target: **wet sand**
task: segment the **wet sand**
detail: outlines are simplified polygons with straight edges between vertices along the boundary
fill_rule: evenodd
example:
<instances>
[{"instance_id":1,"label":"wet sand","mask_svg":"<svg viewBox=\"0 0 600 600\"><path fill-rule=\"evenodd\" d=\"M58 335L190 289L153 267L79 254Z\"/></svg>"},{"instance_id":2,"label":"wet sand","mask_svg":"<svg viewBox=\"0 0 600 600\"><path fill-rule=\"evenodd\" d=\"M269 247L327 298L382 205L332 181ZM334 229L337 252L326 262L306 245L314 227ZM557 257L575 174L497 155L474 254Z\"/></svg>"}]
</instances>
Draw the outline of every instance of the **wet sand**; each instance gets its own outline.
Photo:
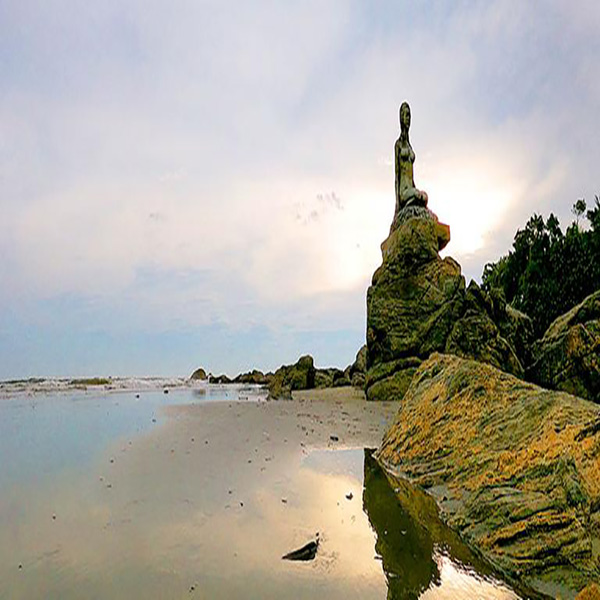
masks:
<instances>
[{"instance_id":1,"label":"wet sand","mask_svg":"<svg viewBox=\"0 0 600 600\"><path fill-rule=\"evenodd\" d=\"M167 420L146 434L123 437L102 452L85 472L64 470L41 485L27 482L0 497L0 598L81 598L83 593L96 598L180 598L190 594L203 598L313 597L317 589L331 597L383 597L386 587L378 561L361 564L364 553L373 554L373 534L366 528L345 526L362 515L360 473L349 474L343 459L338 469L334 461L314 461L313 468L302 468L303 460L315 450L376 447L395 411L393 405L368 405L359 391L339 389L297 393L293 401L219 402L165 408ZM318 530L323 541L316 560L300 565L281 560L282 555L313 539Z\"/></svg>"},{"instance_id":2,"label":"wet sand","mask_svg":"<svg viewBox=\"0 0 600 600\"><path fill-rule=\"evenodd\" d=\"M486 598L516 598L510 591L463 574L446 556L431 557L434 544L426 530L413 526L401 510L393 493L372 491L370 496L371 516L366 514L363 481L366 467L364 449L378 446L398 407L392 403L366 403L362 392L349 388L296 392L292 401L228 401L166 406L156 425L141 433L122 436L101 447L90 462L53 471L51 476L19 481L0 491L0 599L74 598L301 598L380 599L388 596L388 583L376 545L383 549L389 515L395 524L404 522L390 551L414 577L422 566L426 567L413 588L431 598L469 598L478 593ZM317 532L321 541L315 560L296 564L280 557L316 538ZM425 539L426 556L414 563L414 556Z\"/></svg>"}]
</instances>

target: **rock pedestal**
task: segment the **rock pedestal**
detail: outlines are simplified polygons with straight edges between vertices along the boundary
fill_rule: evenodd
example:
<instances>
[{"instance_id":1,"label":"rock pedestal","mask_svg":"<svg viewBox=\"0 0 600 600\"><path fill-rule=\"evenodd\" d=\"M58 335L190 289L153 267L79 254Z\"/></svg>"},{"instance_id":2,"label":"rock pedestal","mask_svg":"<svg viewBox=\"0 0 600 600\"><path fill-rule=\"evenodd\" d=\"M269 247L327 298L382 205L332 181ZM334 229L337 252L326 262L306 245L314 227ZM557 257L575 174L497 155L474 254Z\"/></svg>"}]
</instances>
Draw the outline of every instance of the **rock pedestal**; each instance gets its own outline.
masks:
<instances>
[{"instance_id":1,"label":"rock pedestal","mask_svg":"<svg viewBox=\"0 0 600 600\"><path fill-rule=\"evenodd\" d=\"M375 272L367 296L367 357L366 392L368 400L393 400L402 398L416 369L432 352L444 352L483 361L518 376L523 376L523 359L520 341L530 335L531 324L526 316L510 308L499 298L492 298L472 282L467 289L458 263L450 257L440 258L439 252L450 240L449 226L441 223L431 211L423 207L406 207L395 216L389 237L381 244L383 263Z\"/></svg>"}]
</instances>

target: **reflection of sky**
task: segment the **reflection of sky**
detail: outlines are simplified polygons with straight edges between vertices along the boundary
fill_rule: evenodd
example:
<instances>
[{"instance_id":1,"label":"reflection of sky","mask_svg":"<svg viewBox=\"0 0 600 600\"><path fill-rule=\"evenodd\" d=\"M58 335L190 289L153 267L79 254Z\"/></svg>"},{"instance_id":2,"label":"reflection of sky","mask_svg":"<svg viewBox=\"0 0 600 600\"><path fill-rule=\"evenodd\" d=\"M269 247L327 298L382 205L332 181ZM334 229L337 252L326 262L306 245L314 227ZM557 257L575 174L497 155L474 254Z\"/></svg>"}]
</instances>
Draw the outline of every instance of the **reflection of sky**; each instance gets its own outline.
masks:
<instances>
[{"instance_id":1,"label":"reflection of sky","mask_svg":"<svg viewBox=\"0 0 600 600\"><path fill-rule=\"evenodd\" d=\"M247 398L252 393L240 387L207 386L203 388L190 390L171 390L169 394L164 394L162 390L141 392L138 399L135 393L102 394L90 392L86 393L52 394L33 397L18 397L0 401L0 489L15 481L23 481L52 475L61 470L82 468L115 439L144 432L163 419L161 408L166 406L215 401L234 401Z\"/></svg>"},{"instance_id":2,"label":"reflection of sky","mask_svg":"<svg viewBox=\"0 0 600 600\"><path fill-rule=\"evenodd\" d=\"M364 476L363 471L363 465L364 451L361 447L357 449L329 450L320 450L314 451L307 455L303 460L303 466L319 473L334 475L344 475L348 477L356 478L362 486Z\"/></svg>"},{"instance_id":3,"label":"reflection of sky","mask_svg":"<svg viewBox=\"0 0 600 600\"><path fill-rule=\"evenodd\" d=\"M313 598L379 600L386 594L386 580L375 550L377 535L363 509L364 449L317 450L303 457L296 440L278 429L279 412L268 413L274 403L242 403L235 405L213 403L185 419L177 411L162 428L152 429L154 417L160 422L160 407L200 401L189 391L142 393L138 402L134 394L86 395L60 395L6 401L0 404L0 452L14 460L0 462L0 598L50 598L179 598L189 595L192 585L200 598ZM487 585L458 567L451 559L441 566L441 585L428 590L427 598L446 598L448 589L454 590L453 598L471 598L467 592L477 590L485 597L512 598L508 595L486 596ZM313 539L318 530L322 541L316 559L304 565L281 560L281 556ZM247 416L258 413L261 427L248 428L238 414ZM128 436L134 443L121 453L117 438ZM288 443L273 442L280 435L288 436Z\"/></svg>"}]
</instances>

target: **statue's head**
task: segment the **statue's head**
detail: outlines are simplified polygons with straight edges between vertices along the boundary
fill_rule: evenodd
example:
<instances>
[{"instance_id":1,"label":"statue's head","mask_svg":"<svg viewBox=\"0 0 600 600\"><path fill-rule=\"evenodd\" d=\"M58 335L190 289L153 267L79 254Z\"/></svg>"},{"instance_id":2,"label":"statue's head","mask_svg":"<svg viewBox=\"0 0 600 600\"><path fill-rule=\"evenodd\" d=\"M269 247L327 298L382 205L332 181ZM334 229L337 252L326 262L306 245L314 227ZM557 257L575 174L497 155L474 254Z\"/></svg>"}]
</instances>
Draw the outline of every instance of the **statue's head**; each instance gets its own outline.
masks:
<instances>
[{"instance_id":1,"label":"statue's head","mask_svg":"<svg viewBox=\"0 0 600 600\"><path fill-rule=\"evenodd\" d=\"M400 107L399 115L400 123L401 130L406 131L409 129L411 120L411 113L409 104L405 100Z\"/></svg>"}]
</instances>

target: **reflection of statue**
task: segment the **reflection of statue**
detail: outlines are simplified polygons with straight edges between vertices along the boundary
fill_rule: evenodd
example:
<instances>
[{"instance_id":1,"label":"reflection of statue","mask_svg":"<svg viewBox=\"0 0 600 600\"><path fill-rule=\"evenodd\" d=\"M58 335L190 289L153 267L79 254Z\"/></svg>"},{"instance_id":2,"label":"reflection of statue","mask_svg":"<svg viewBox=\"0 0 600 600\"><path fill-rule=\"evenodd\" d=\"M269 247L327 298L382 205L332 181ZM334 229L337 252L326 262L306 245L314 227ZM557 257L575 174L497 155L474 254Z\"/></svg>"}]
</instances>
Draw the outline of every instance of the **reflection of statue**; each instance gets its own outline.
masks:
<instances>
[{"instance_id":1,"label":"reflection of statue","mask_svg":"<svg viewBox=\"0 0 600 600\"><path fill-rule=\"evenodd\" d=\"M428 197L426 192L416 189L413 177L413 164L415 160L415 154L410 144L409 137L409 132L411 117L410 107L407 102L403 102L399 111L401 134L395 145L395 180L396 202L395 214L398 215L399 211L408 206L418 206L427 207Z\"/></svg>"}]
</instances>

